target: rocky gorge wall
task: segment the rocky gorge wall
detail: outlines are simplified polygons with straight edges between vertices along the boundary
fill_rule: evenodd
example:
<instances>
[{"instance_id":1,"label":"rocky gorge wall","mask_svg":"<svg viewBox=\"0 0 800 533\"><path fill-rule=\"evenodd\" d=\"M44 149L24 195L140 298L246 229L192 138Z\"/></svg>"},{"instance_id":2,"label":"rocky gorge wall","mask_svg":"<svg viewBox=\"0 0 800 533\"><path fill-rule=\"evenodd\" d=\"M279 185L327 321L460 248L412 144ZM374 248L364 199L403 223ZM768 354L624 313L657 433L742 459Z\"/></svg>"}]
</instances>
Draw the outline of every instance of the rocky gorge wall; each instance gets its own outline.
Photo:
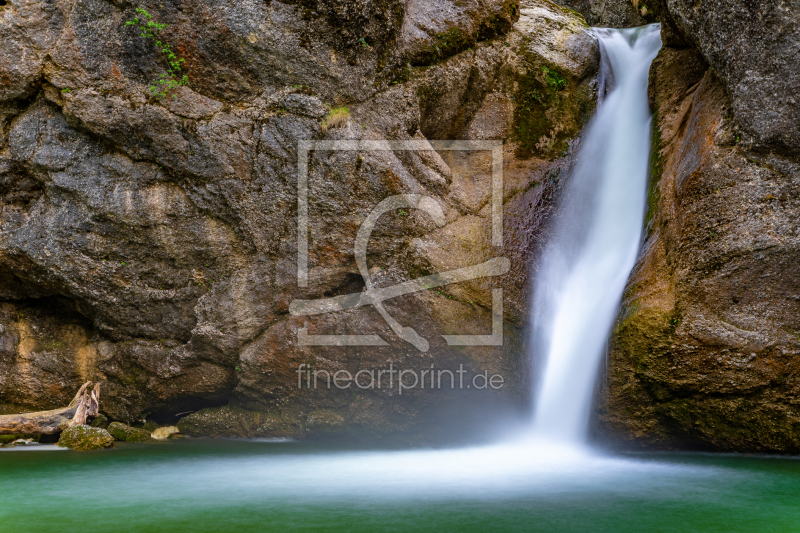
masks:
<instances>
[{"instance_id":1,"label":"rocky gorge wall","mask_svg":"<svg viewBox=\"0 0 800 533\"><path fill-rule=\"evenodd\" d=\"M800 451L800 206L797 97L800 87L800 69L797 61L798 9L782 2L689 1L669 0L659 5L664 47L651 68L650 97L654 115L654 143L648 223L642 253L624 298L618 325L612 335L607 384L600 412L602 433L606 439L626 445L794 453Z\"/></svg>"},{"instance_id":2,"label":"rocky gorge wall","mask_svg":"<svg viewBox=\"0 0 800 533\"><path fill-rule=\"evenodd\" d=\"M538 252L561 181L571 162L575 137L594 107L598 49L581 16L543 0L436 1L394 0L259 2L52 0L13 0L0 7L0 409L6 413L63 406L86 379L102 383L101 411L111 419L134 423L148 417L177 420L184 433L218 436L403 436L426 440L485 427L526 408L528 370L523 342L530 281L528 263ZM503 256L510 261L509 273L401 296L385 302L386 311L402 325L411 325L432 344L424 353L397 337L372 306L311 317L291 315L292 301L359 293L366 287L353 256L355 237L366 216L382 199L400 193L433 197L445 217L441 226L419 210L395 210L382 216L370 237L367 260L371 280L377 288ZM369 140L426 141L430 139L503 140L504 244L492 245L492 159L490 151L310 151L308 163L309 265L307 288L298 284L298 147L301 140ZM418 371L435 368L502 375L506 384L499 390L430 390L299 388L297 369L375 371L389 366ZM128 24L140 7L168 26L160 36L184 62L188 83L161 99L148 88L168 68L153 41ZM449 346L440 334L486 334L492 332L492 289L503 289L503 346ZM307 346L298 342L301 329L311 334L380 334L386 346Z\"/></svg>"},{"instance_id":3,"label":"rocky gorge wall","mask_svg":"<svg viewBox=\"0 0 800 533\"><path fill-rule=\"evenodd\" d=\"M599 436L610 443L634 446L798 453L800 449L800 288L798 146L798 10L789 3L752 0L560 1L565 10L545 0L211 2L12 1L0 7L0 413L52 408L65 404L86 379L103 382L103 410L111 419L132 422L148 417L180 418L183 432L205 435L322 437L405 435L420 442L482 428L526 409L529 375L523 340L532 270L580 130L593 109L598 52L577 9L591 25L622 27L661 21L664 47L651 68L650 96L654 117L651 187L643 248L612 333L607 373L598 402ZM372 307L314 317L294 317L289 312L291 301L360 292L365 286L352 254L355 236L366 215L385 197L406 192L434 197L447 219L442 227L415 210L386 213L374 230L368 249L369 274L379 288L501 256L511 260L509 273L387 300L389 314L432 342L426 353L399 339ZM309 285L297 286L297 142L304 140L504 140L504 243L492 246L491 157L487 152L311 151L309 163ZM498 391L300 389L296 368L378 371L389 364L418 371L431 367L503 374L507 383ZM190 82L165 100L153 97L148 87L166 68L153 43L125 24L140 6L169 26L163 37L184 59ZM493 288L503 288L504 347L450 347L439 335L491 332ZM312 334L376 332L390 344L380 347L308 347L296 341L303 326ZM348 116L334 124L332 110L344 107Z\"/></svg>"}]
</instances>

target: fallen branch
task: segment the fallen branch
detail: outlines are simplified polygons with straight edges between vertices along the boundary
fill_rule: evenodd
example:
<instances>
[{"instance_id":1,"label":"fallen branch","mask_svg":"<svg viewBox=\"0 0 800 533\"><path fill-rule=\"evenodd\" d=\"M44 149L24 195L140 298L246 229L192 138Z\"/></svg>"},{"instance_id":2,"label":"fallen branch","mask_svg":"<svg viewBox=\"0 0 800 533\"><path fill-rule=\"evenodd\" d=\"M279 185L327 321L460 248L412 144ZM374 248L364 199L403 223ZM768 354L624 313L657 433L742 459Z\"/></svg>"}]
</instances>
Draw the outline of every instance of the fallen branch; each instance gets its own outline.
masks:
<instances>
[{"instance_id":1,"label":"fallen branch","mask_svg":"<svg viewBox=\"0 0 800 533\"><path fill-rule=\"evenodd\" d=\"M74 398L67 407L46 411L0 416L0 435L7 434L56 434L71 426L87 424L87 420L98 415L99 409L99 395L100 383L95 384L93 389L88 388L93 384L87 381L80 389Z\"/></svg>"}]
</instances>

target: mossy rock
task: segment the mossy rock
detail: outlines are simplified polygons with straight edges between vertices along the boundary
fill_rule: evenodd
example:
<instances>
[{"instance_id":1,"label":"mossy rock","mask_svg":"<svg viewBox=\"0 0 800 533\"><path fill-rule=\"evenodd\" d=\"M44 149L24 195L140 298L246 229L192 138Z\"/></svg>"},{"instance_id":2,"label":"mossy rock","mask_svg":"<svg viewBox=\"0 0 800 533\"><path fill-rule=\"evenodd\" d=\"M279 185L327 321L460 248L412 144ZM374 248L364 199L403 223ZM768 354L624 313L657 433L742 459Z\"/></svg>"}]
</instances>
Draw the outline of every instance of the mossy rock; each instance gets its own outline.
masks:
<instances>
[{"instance_id":1,"label":"mossy rock","mask_svg":"<svg viewBox=\"0 0 800 533\"><path fill-rule=\"evenodd\" d=\"M161 426L158 423L153 420L147 420L147 421L139 427L142 429L151 432L151 433Z\"/></svg>"},{"instance_id":2,"label":"mossy rock","mask_svg":"<svg viewBox=\"0 0 800 533\"><path fill-rule=\"evenodd\" d=\"M110 448L114 447L114 439L105 429L99 428L95 428L85 425L77 425L66 429L62 432L58 442L58 446L65 447L76 450L92 450Z\"/></svg>"},{"instance_id":3,"label":"mossy rock","mask_svg":"<svg viewBox=\"0 0 800 533\"><path fill-rule=\"evenodd\" d=\"M459 28L452 28L444 32L437 34L419 57L411 63L415 66L421 66L434 64L452 56L472 46L476 43L475 37L465 32Z\"/></svg>"},{"instance_id":4,"label":"mossy rock","mask_svg":"<svg viewBox=\"0 0 800 533\"><path fill-rule=\"evenodd\" d=\"M105 429L109 427L109 421L107 417L101 414L99 414L91 423L91 427L97 427Z\"/></svg>"},{"instance_id":5,"label":"mossy rock","mask_svg":"<svg viewBox=\"0 0 800 533\"><path fill-rule=\"evenodd\" d=\"M23 436L22 435L18 435L14 434L16 435L0 435L0 446L12 443L13 442L18 439L23 438Z\"/></svg>"},{"instance_id":6,"label":"mossy rock","mask_svg":"<svg viewBox=\"0 0 800 533\"><path fill-rule=\"evenodd\" d=\"M24 446L35 443L35 439L29 438L27 439L19 439L11 443L3 445L3 447L9 447Z\"/></svg>"},{"instance_id":7,"label":"mossy rock","mask_svg":"<svg viewBox=\"0 0 800 533\"><path fill-rule=\"evenodd\" d=\"M147 442L154 441L151 436L150 432L144 429L134 428L118 422L112 422L108 428L108 432L112 435L114 439L125 442Z\"/></svg>"}]
</instances>

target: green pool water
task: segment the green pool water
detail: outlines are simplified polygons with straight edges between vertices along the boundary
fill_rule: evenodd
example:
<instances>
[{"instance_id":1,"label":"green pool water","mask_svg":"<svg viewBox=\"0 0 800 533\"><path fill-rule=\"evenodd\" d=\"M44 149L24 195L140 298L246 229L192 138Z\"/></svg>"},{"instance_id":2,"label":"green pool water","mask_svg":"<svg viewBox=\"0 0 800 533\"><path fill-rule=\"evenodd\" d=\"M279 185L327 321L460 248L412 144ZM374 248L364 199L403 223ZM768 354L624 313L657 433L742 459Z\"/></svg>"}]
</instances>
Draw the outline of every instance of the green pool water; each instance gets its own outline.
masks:
<instances>
[{"instance_id":1,"label":"green pool water","mask_svg":"<svg viewBox=\"0 0 800 533\"><path fill-rule=\"evenodd\" d=\"M541 447L525 443L469 448L429 450L354 450L291 442L188 440L155 444L121 444L113 451L83 452L30 449L0 452L0 532L183 532L354 531L741 532L800 532L800 460L792 458L702 454L647 454L603 455L595 452Z\"/></svg>"}]
</instances>

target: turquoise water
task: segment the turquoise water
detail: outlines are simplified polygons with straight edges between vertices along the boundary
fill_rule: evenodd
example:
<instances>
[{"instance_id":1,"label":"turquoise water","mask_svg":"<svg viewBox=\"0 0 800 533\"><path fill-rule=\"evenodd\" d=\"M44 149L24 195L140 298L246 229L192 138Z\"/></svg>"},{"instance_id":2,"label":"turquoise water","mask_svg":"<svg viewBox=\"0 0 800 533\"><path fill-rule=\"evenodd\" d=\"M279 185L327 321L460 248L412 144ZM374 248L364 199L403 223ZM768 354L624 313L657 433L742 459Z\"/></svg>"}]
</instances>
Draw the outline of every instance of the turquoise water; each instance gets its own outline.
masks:
<instances>
[{"instance_id":1,"label":"turquoise water","mask_svg":"<svg viewBox=\"0 0 800 533\"><path fill-rule=\"evenodd\" d=\"M116 450L89 452L29 450L0 451L0 532L247 532L282 531L390 531L773 532L800 532L800 460L792 458L673 453L606 456L588 451L538 448L525 443L446 450L361 450L326 448L304 443L215 440L190 440L155 444L119 444Z\"/></svg>"}]
</instances>

